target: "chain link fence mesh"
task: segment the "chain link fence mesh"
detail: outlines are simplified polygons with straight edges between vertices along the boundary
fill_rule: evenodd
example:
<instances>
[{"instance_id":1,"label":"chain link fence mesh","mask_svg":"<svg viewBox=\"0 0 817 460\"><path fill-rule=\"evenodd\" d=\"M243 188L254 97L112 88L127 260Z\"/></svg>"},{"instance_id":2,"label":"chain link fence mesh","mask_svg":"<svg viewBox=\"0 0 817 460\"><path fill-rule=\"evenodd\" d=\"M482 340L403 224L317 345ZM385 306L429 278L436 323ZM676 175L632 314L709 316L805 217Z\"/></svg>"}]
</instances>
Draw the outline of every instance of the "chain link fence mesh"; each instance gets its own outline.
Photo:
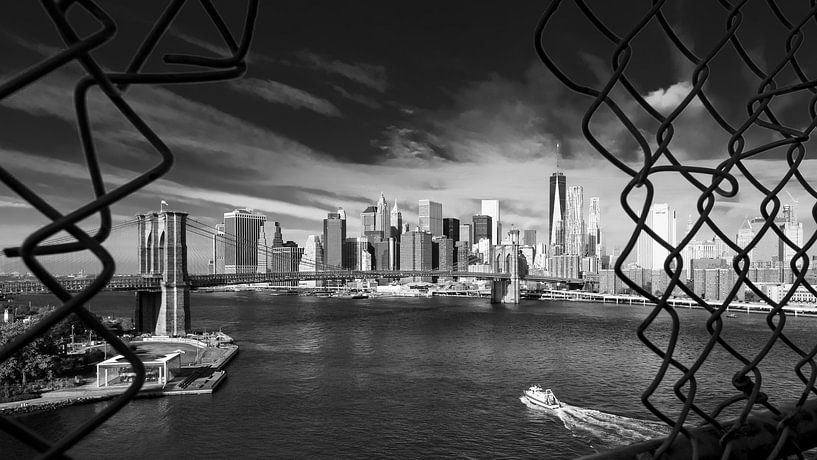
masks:
<instances>
[{"instance_id":1,"label":"chain link fence mesh","mask_svg":"<svg viewBox=\"0 0 817 460\"><path fill-rule=\"evenodd\" d=\"M113 415L137 395L145 380L145 369L137 355L84 307L112 279L116 263L102 245L111 232L111 206L155 181L172 167L173 156L169 148L132 108L125 96L130 85L164 85L221 81L241 77L246 71L246 61L259 5L258 0L249 0L246 4L246 16L240 38L236 39L211 0L192 2L200 5L217 29L219 38L229 50L228 56L202 56L187 54L164 54L163 62L169 64L167 72L143 72L142 68L186 2L182 0L169 1L123 72L109 71L90 53L112 43L117 30L116 20L99 3L89 0L42 0L43 14L49 18L65 43L62 50L0 83L0 101L69 64L78 63L86 74L75 84L74 99L78 130L95 199L63 215L41 195L0 165L0 181L52 221L29 235L19 247L4 249L7 257L20 257L28 268L63 304L28 328L25 332L0 348L0 362L10 359L60 321L72 313L77 315L86 325L126 358L133 367L136 377L126 391L111 401L94 416L57 441L48 440L10 416L0 416L0 428L47 457L63 456L65 452ZM155 152L158 163L129 182L110 190L106 188L94 142L87 104L88 90L97 87ZM102 268L92 283L80 292L72 294L38 261L38 257L88 250L100 260ZM96 31L83 36L68 17L78 9L94 20ZM92 234L82 230L77 224L94 215L99 217L100 227ZM73 237L73 241L57 244L43 244L47 239L65 231Z\"/></svg>"},{"instance_id":2,"label":"chain link fence mesh","mask_svg":"<svg viewBox=\"0 0 817 460\"><path fill-rule=\"evenodd\" d=\"M806 27L817 25L817 2L744 1L685 2L662 0L640 3L642 10L623 27L620 14L613 18L608 5L588 5L584 0L552 0L535 30L535 49L542 63L563 85L591 101L581 121L582 134L595 150L630 179L621 192L620 204L635 226L614 267L616 274L631 290L656 303L636 331L640 341L661 360L653 378L640 399L649 411L672 428L668 437L644 448L655 458L680 454L674 448L682 441L689 449L677 458L776 458L814 447L816 440L804 436L804 426L816 415L808 397L815 392L815 343L797 343L787 335L785 326L792 314L783 310L799 288L817 296L809 277L809 256L817 233L800 242L775 222L781 215L780 195L788 185L817 196L803 169L810 137L817 123L817 80L807 75L814 55L806 46ZM686 249L699 230L710 231L732 251L730 287L720 300L706 299L685 282L684 271L691 262ZM655 51L644 39L648 29L665 41L680 68L686 68L686 91L672 107L656 108L638 86L645 67L632 62ZM688 233L675 244L650 226L648 216L661 181L682 181L695 190L697 215L691 222ZM558 41L546 38L553 25L566 20L580 33L591 34L608 45L607 73L596 78L576 77L575 66L558 57ZM746 352L729 340L724 319L730 306L744 290L770 307L765 319L770 333L758 338L753 352ZM718 164L705 164L678 153L678 124L691 110L706 110L708 127L719 132ZM715 217L715 205L732 200L748 189L761 195L753 237L739 245ZM666 286L651 292L642 281L629 277L624 262L646 235L669 252L661 268L667 279ZM751 253L767 237L781 241L779 272L791 286L780 299L770 297L750 271L757 265ZM763 370L773 348L786 347L797 356L788 381L784 383L792 397L770 394ZM731 377L731 387L706 388L699 372L714 352L730 354L738 369ZM742 100L742 113L724 109L723 88L713 90L716 75L726 82L752 82L755 91ZM601 119L616 125L629 136L640 158L630 162L598 129ZM703 324L685 325L669 300L678 293L688 297L709 313ZM705 326L708 338L695 357L678 349L683 327ZM681 11L701 23L718 23L717 32L706 38L693 36L668 17ZM760 158L775 158L786 164L785 172L766 185L749 163ZM768 437L758 444L757 409L764 409L773 422L767 424ZM756 42L757 36L765 38L764 46L778 51L774 59L745 44L747 36ZM654 333L660 314L671 320L664 340ZM793 105L807 118L795 122L783 121ZM658 395L665 390L675 398L674 403ZM707 425L706 433L692 425ZM705 391L717 395L703 398Z\"/></svg>"}]
</instances>

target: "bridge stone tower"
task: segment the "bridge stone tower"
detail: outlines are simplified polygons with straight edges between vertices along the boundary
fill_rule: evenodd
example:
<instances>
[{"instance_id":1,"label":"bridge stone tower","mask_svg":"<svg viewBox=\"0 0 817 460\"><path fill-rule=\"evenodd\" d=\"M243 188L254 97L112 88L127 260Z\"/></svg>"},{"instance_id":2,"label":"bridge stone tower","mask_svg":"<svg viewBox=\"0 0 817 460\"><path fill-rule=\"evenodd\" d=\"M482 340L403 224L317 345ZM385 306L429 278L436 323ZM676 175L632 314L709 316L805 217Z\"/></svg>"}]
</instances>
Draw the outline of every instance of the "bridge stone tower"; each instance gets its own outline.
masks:
<instances>
[{"instance_id":1,"label":"bridge stone tower","mask_svg":"<svg viewBox=\"0 0 817 460\"><path fill-rule=\"evenodd\" d=\"M518 304L520 299L519 249L519 229L513 229L509 231L510 243L502 245L497 252L495 271L502 272L508 272L510 275L510 280L504 279L497 279L492 282L491 299L491 303L509 303Z\"/></svg>"},{"instance_id":2,"label":"bridge stone tower","mask_svg":"<svg viewBox=\"0 0 817 460\"><path fill-rule=\"evenodd\" d=\"M188 281L186 236L187 213L170 211L137 215L139 273L144 277L159 278L160 290L137 291L134 320L137 331L151 333L155 335L170 336L185 335L190 328L190 287Z\"/></svg>"}]
</instances>

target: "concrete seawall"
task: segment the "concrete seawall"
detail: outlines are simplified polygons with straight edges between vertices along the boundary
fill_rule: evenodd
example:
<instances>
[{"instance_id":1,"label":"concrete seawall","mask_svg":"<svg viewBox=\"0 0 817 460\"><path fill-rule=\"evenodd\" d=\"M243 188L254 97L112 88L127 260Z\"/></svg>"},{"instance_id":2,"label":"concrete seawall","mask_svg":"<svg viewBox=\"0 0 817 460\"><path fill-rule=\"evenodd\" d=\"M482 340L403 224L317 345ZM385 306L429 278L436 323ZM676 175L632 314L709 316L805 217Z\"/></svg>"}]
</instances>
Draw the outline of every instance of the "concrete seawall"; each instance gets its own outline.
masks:
<instances>
[{"instance_id":1,"label":"concrete seawall","mask_svg":"<svg viewBox=\"0 0 817 460\"><path fill-rule=\"evenodd\" d=\"M581 291L553 290L545 290L539 300L548 300L571 301L611 304L645 306L653 306L656 304L641 296L603 294ZM732 302L723 313L768 313L772 311L772 307L764 303ZM801 305L788 305L783 307L784 312L797 316L817 317L817 306ZM692 300L684 298L670 298L667 303L676 308L699 309L705 309ZM716 301L709 301L715 309L722 305Z\"/></svg>"}]
</instances>

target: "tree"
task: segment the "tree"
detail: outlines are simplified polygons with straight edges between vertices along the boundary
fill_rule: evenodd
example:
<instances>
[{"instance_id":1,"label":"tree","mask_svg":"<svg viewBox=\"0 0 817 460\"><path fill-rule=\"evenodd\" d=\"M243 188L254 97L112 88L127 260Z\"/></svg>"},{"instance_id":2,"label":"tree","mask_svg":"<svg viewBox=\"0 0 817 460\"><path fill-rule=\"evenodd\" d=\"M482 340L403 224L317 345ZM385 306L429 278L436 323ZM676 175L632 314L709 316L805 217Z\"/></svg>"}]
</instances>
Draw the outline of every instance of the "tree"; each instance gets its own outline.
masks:
<instances>
[{"instance_id":1,"label":"tree","mask_svg":"<svg viewBox=\"0 0 817 460\"><path fill-rule=\"evenodd\" d=\"M38 337L8 359L0 363L0 383L9 384L19 382L25 387L29 377L33 379L53 378L54 373L59 363L59 347L52 334L45 334ZM26 331L28 324L21 321L10 322L0 326L0 347L12 341ZM37 321L41 318L37 318L33 321Z\"/></svg>"}]
</instances>

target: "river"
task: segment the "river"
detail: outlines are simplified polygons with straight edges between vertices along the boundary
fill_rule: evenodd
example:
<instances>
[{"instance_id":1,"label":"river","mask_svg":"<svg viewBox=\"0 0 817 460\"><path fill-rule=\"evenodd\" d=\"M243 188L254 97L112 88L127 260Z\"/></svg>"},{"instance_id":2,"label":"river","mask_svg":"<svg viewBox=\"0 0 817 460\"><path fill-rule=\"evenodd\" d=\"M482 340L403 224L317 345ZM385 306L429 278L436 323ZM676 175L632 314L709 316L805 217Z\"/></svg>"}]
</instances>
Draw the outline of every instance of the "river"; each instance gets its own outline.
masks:
<instances>
[{"instance_id":1,"label":"river","mask_svg":"<svg viewBox=\"0 0 817 460\"><path fill-rule=\"evenodd\" d=\"M484 298L375 298L360 300L271 295L263 292L194 293L191 297L194 329L222 329L240 343L240 355L227 367L228 379L216 393L206 396L178 396L134 401L68 452L78 458L233 458L237 457L314 458L444 458L570 458L656 436L665 432L640 402L640 396L654 375L660 361L639 342L634 331L651 307L552 301L524 301L518 305L492 305ZM796 397L801 386L793 374L794 353L775 345L772 358L764 362L764 386L775 403ZM105 402L23 416L19 419L53 440L104 407ZM739 367L736 360L718 349L699 372L699 400L711 407ZM764 316L743 314L728 319L724 334L742 351L757 351L769 333ZM690 364L708 336L704 327L705 311L679 310L683 323L678 355ZM550 389L567 405L559 414L529 407L520 400L521 392L534 383ZM130 316L134 294L106 292L92 302L92 311L100 315ZM790 318L785 330L803 347L814 334L817 318ZM5 458L26 457L34 453L0 432ZM649 333L657 342L665 341L670 325L668 315L660 315ZM671 396L671 386L664 385L653 401L672 411L679 407Z\"/></svg>"}]
</instances>

